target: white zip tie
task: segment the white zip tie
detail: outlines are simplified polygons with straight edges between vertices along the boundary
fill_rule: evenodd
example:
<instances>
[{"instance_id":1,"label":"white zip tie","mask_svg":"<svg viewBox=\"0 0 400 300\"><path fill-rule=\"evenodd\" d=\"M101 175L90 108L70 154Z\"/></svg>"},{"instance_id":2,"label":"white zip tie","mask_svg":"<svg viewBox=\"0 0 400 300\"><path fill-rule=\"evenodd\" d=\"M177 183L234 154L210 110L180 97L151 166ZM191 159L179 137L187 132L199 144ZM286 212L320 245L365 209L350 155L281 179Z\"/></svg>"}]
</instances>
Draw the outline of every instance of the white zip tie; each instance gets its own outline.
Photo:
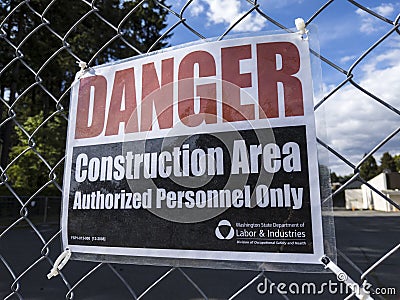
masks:
<instances>
[{"instance_id":1,"label":"white zip tie","mask_svg":"<svg viewBox=\"0 0 400 300\"><path fill-rule=\"evenodd\" d=\"M71 256L71 250L67 248L66 250L62 252L56 260L53 267L47 277L49 279L58 275L60 270L64 267L70 258Z\"/></svg>"},{"instance_id":2,"label":"white zip tie","mask_svg":"<svg viewBox=\"0 0 400 300\"><path fill-rule=\"evenodd\" d=\"M304 19L300 18L296 18L298 19L295 19L295 24L296 28L299 32L301 34L305 34L307 33L306 26Z\"/></svg>"},{"instance_id":3,"label":"white zip tie","mask_svg":"<svg viewBox=\"0 0 400 300\"><path fill-rule=\"evenodd\" d=\"M363 284L361 287L351 278L338 266L331 260L326 256L321 257L321 261L325 266L326 269L330 269L337 277L337 280L344 283L348 287L353 291L353 295L357 298L361 300L373 300L369 293L365 290L365 286L366 282L363 282Z\"/></svg>"},{"instance_id":4,"label":"white zip tie","mask_svg":"<svg viewBox=\"0 0 400 300\"><path fill-rule=\"evenodd\" d=\"M298 29L298 34L300 34L301 39L306 40L308 40L308 35L307 37L308 29L306 27L306 22L301 18L297 18L294 22L296 25L297 31Z\"/></svg>"},{"instance_id":5,"label":"white zip tie","mask_svg":"<svg viewBox=\"0 0 400 300\"><path fill-rule=\"evenodd\" d=\"M83 61L77 61L76 63L78 64L81 69L81 71L84 71L87 67L87 63Z\"/></svg>"},{"instance_id":6,"label":"white zip tie","mask_svg":"<svg viewBox=\"0 0 400 300\"><path fill-rule=\"evenodd\" d=\"M78 77L79 78L82 76L87 68L87 63L83 61L76 61L76 62L79 66L81 68L79 72L77 73L79 74Z\"/></svg>"}]
</instances>

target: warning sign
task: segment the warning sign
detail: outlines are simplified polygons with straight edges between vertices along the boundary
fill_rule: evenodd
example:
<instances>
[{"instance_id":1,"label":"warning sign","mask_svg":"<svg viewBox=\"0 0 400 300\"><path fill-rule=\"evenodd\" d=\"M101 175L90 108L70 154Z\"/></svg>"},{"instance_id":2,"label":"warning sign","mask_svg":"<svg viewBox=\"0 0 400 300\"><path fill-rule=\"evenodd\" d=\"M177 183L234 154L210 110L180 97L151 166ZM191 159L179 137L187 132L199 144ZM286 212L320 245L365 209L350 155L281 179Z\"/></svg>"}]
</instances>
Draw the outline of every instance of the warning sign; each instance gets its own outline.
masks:
<instances>
[{"instance_id":1,"label":"warning sign","mask_svg":"<svg viewBox=\"0 0 400 300\"><path fill-rule=\"evenodd\" d=\"M62 230L63 246L70 248L72 252L111 255L142 257L227 261L272 262L318 264L323 251L320 197L309 45L296 34L276 35L243 38L189 45L93 68L80 75L79 80L72 90L63 199Z\"/></svg>"}]
</instances>

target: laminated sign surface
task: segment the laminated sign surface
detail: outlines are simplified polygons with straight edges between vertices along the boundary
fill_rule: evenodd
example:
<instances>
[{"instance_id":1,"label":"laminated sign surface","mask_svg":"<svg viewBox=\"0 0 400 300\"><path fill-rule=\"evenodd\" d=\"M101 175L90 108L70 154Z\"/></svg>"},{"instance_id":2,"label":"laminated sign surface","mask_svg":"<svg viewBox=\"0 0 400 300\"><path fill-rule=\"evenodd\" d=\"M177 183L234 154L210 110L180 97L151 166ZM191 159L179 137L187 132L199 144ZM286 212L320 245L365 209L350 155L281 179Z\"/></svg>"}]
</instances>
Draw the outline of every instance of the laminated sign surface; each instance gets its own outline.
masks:
<instances>
[{"instance_id":1,"label":"laminated sign surface","mask_svg":"<svg viewBox=\"0 0 400 300\"><path fill-rule=\"evenodd\" d=\"M104 261L109 256L236 262L272 262L318 264L323 252L321 210L309 45L297 33L241 38L189 45L89 69L84 72L72 89L63 200L62 229L63 246L70 248L73 253L98 254Z\"/></svg>"}]
</instances>

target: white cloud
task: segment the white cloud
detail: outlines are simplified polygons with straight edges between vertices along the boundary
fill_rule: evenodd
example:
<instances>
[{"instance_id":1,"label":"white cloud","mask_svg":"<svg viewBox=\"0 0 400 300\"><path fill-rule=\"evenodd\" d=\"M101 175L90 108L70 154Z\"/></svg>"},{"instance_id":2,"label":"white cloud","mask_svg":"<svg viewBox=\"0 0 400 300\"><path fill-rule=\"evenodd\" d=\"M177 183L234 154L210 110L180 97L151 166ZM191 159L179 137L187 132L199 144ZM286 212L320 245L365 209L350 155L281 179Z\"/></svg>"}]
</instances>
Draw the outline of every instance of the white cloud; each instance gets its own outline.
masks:
<instances>
[{"instance_id":1,"label":"white cloud","mask_svg":"<svg viewBox=\"0 0 400 300\"><path fill-rule=\"evenodd\" d=\"M384 28L383 26L383 22L370 14L359 8L355 11L361 18L361 20L360 31L367 34L371 34L375 32L379 31ZM391 17L395 10L395 6L398 6L398 4L395 5L391 3L382 3L382 4L376 7L372 8L372 11L374 11L383 16L389 18Z\"/></svg>"},{"instance_id":2,"label":"white cloud","mask_svg":"<svg viewBox=\"0 0 400 300\"><path fill-rule=\"evenodd\" d=\"M389 3L390 4L383 4L375 8L376 11L381 15L385 17L390 17L390 15L394 12L394 8L393 4Z\"/></svg>"},{"instance_id":3,"label":"white cloud","mask_svg":"<svg viewBox=\"0 0 400 300\"><path fill-rule=\"evenodd\" d=\"M197 1L198 2L192 2L192 3L189 7L191 16L197 17L198 16L204 11L204 7L201 3Z\"/></svg>"},{"instance_id":4,"label":"white cloud","mask_svg":"<svg viewBox=\"0 0 400 300\"><path fill-rule=\"evenodd\" d=\"M240 0L200 0L195 4L190 4L194 6L194 10L196 14L200 9L202 13L204 9L204 4L208 6L208 9L206 13L207 19L210 24L225 24L229 26L232 25L246 13L250 7L242 7ZM262 16L258 14L251 14L244 19L237 25L232 30L236 32L241 32L258 31L264 28L266 24L266 20ZM198 8L200 6L203 8Z\"/></svg>"},{"instance_id":5,"label":"white cloud","mask_svg":"<svg viewBox=\"0 0 400 300\"><path fill-rule=\"evenodd\" d=\"M265 27L266 21L261 15L254 13L245 17L239 24L234 27L233 31L238 32L242 32L259 31L263 29ZM237 19L244 14L245 13L241 13L237 18Z\"/></svg>"},{"instance_id":6,"label":"white cloud","mask_svg":"<svg viewBox=\"0 0 400 300\"><path fill-rule=\"evenodd\" d=\"M295 4L299 4L303 3L303 0L271 0L267 3L270 7L271 6L274 8L282 8L291 5Z\"/></svg>"},{"instance_id":7,"label":"white cloud","mask_svg":"<svg viewBox=\"0 0 400 300\"><path fill-rule=\"evenodd\" d=\"M400 121L400 116L380 104L351 85L347 85L323 104L325 107L325 117L327 133L327 137L330 145L354 163L358 163L364 154L370 151L381 141L392 132L399 127ZM362 75L355 78L356 82L369 91L396 108L400 109L400 90L399 86L400 62L397 57L400 57L400 47L389 51L372 59L366 66L361 69ZM396 153L400 151L399 135L385 147L385 151ZM340 169L333 169L341 174Z\"/></svg>"},{"instance_id":8,"label":"white cloud","mask_svg":"<svg viewBox=\"0 0 400 300\"><path fill-rule=\"evenodd\" d=\"M340 59L341 64L342 63L345 63L350 61L354 61L356 57L355 55L351 55L349 56L345 56Z\"/></svg>"}]
</instances>

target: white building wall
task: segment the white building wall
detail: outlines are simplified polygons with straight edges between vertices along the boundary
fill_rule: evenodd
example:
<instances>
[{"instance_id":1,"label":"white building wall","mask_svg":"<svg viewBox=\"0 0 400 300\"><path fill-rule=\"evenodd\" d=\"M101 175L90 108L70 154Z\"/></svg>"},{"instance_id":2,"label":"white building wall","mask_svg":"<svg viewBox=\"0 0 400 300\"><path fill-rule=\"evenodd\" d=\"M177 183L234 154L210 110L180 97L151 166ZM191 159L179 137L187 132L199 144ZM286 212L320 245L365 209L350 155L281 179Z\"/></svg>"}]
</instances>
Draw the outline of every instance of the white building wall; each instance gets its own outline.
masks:
<instances>
[{"instance_id":1,"label":"white building wall","mask_svg":"<svg viewBox=\"0 0 400 300\"><path fill-rule=\"evenodd\" d=\"M349 189L345 190L345 201L346 209L372 209L380 211L384 211L388 212L393 211L398 211L395 207L375 192L370 189L367 185L363 184L360 189ZM397 189L393 190L388 190L387 178L386 174L382 173L368 181L369 184L392 200L396 203L400 205L400 191Z\"/></svg>"},{"instance_id":2,"label":"white building wall","mask_svg":"<svg viewBox=\"0 0 400 300\"><path fill-rule=\"evenodd\" d=\"M345 193L345 203L346 209L358 210L363 209L364 209L363 204L363 194L361 189L348 189L344 191Z\"/></svg>"},{"instance_id":3,"label":"white building wall","mask_svg":"<svg viewBox=\"0 0 400 300\"><path fill-rule=\"evenodd\" d=\"M375 193L373 193L373 197L374 209L380 211L390 211L390 207L391 205L383 198L377 194Z\"/></svg>"},{"instance_id":4,"label":"white building wall","mask_svg":"<svg viewBox=\"0 0 400 300\"><path fill-rule=\"evenodd\" d=\"M372 192L370 188L364 184L361 186L362 196L362 208L365 209L372 209L373 207Z\"/></svg>"},{"instance_id":5,"label":"white building wall","mask_svg":"<svg viewBox=\"0 0 400 300\"><path fill-rule=\"evenodd\" d=\"M363 209L372 209L380 211L384 211L388 212L392 211L396 211L396 208L383 198L364 184L361 187L362 192L363 204ZM382 173L381 173L367 182L376 189L384 194L389 198L397 203L400 203L400 196L398 191L388 190L387 183L387 179L386 174Z\"/></svg>"},{"instance_id":6,"label":"white building wall","mask_svg":"<svg viewBox=\"0 0 400 300\"><path fill-rule=\"evenodd\" d=\"M381 208L383 204L380 203L382 201L382 200L386 202L384 199L370 189L367 185L363 184L361 187L362 192L363 204L363 209L376 209L376 205ZM386 174L382 173L368 181L368 183L372 185L375 188L380 191L385 190L387 189L387 185ZM375 200L379 202L375 204Z\"/></svg>"},{"instance_id":7,"label":"white building wall","mask_svg":"<svg viewBox=\"0 0 400 300\"><path fill-rule=\"evenodd\" d=\"M369 183L373 186L378 190L380 191L383 190L387 190L387 185L386 174L382 173L380 174L368 181L368 183Z\"/></svg>"},{"instance_id":8,"label":"white building wall","mask_svg":"<svg viewBox=\"0 0 400 300\"><path fill-rule=\"evenodd\" d=\"M375 193L373 193L373 200L375 205L374 206L375 210L382 211L390 212L393 211L398 211L396 208L383 198L378 195ZM391 190L392 191L382 191L382 193L395 202L395 203L400 204L400 192Z\"/></svg>"}]
</instances>

